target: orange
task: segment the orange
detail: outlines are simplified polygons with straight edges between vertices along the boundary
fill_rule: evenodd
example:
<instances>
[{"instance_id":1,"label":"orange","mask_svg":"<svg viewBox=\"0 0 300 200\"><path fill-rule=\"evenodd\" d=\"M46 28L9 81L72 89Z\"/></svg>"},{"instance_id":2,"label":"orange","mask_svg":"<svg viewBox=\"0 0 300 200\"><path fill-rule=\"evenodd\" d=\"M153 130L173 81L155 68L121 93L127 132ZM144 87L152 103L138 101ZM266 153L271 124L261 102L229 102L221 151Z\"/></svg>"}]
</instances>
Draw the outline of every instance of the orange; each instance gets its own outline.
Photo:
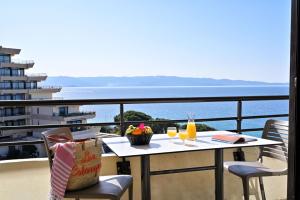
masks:
<instances>
[{"instance_id":1,"label":"orange","mask_svg":"<svg viewBox=\"0 0 300 200\"><path fill-rule=\"evenodd\" d=\"M142 130L140 128L136 128L132 133L134 135L141 135L142 134Z\"/></svg>"}]
</instances>

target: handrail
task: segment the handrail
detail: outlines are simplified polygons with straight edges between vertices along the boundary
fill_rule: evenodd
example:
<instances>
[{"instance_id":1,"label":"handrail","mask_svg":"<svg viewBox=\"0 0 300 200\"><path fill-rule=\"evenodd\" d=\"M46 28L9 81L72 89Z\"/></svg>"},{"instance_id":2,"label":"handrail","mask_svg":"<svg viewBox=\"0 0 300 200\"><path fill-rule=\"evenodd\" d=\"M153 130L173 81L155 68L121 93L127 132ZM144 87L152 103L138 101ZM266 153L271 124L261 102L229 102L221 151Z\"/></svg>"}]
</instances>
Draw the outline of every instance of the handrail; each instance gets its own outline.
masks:
<instances>
[{"instance_id":1,"label":"handrail","mask_svg":"<svg viewBox=\"0 0 300 200\"><path fill-rule=\"evenodd\" d=\"M13 106L17 104L21 106L44 106L65 105L92 105L103 104L101 105L110 104L145 104L152 103L150 104L157 103L187 103L208 102L241 101L252 101L275 100L288 100L290 96L286 95L275 95L271 96L235 96L213 97L193 97L159 98L129 98L107 99L87 99L53 100L18 100L12 101L0 100L0 106Z\"/></svg>"},{"instance_id":2,"label":"handrail","mask_svg":"<svg viewBox=\"0 0 300 200\"><path fill-rule=\"evenodd\" d=\"M48 75L45 73L30 73L25 75L28 77L38 77L43 76L43 77Z\"/></svg>"},{"instance_id":3,"label":"handrail","mask_svg":"<svg viewBox=\"0 0 300 200\"><path fill-rule=\"evenodd\" d=\"M13 126L0 126L0 130L34 129L54 128L61 127L71 127L94 126L100 126L119 125L121 130L122 135L124 135L125 129L125 125L129 124L146 123L170 123L168 122L179 123L186 122L186 119L166 120L138 121L124 121L124 105L128 104L173 103L189 103L212 102L237 102L237 116L195 119L196 122L219 121L228 121L233 120L237 122L236 129L230 130L238 133L263 130L263 128L254 128L242 129L242 120L247 119L272 118L281 117L288 117L288 114L255 115L247 116L242 116L242 103L245 101L258 101L281 100L289 100L289 95L272 95L270 96L235 96L213 97L187 97L165 98L131 98L109 99L87 99L57 100L15 100L11 101L4 100L0 100L0 107L13 106L17 105L20 106L46 106L69 105L105 105L116 104L120 106L120 122L111 122L76 124L55 124L35 125ZM22 141L4 142L0 142L0 146L4 146L28 144L39 144L43 142L40 139L35 141Z\"/></svg>"},{"instance_id":4,"label":"handrail","mask_svg":"<svg viewBox=\"0 0 300 200\"><path fill-rule=\"evenodd\" d=\"M32 60L25 60L17 59L13 59L12 58L11 63L16 64L34 64L34 61Z\"/></svg>"}]
</instances>

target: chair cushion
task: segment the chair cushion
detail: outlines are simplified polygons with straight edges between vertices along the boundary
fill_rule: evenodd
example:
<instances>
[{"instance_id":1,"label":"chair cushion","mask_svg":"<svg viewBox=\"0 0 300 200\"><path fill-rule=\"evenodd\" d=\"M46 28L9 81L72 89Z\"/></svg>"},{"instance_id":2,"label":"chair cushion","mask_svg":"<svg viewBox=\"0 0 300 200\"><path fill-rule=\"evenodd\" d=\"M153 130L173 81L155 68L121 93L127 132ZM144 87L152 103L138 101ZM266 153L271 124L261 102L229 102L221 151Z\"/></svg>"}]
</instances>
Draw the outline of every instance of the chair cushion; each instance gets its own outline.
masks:
<instances>
[{"instance_id":1,"label":"chair cushion","mask_svg":"<svg viewBox=\"0 0 300 200\"><path fill-rule=\"evenodd\" d=\"M75 197L84 198L106 198L117 197L121 197L122 195L126 190L132 183L133 179L132 176L128 175L114 175L112 176L100 176L99 179L99 183L84 189L73 191L66 191L65 196L67 198L77 198Z\"/></svg>"},{"instance_id":2,"label":"chair cushion","mask_svg":"<svg viewBox=\"0 0 300 200\"><path fill-rule=\"evenodd\" d=\"M267 176L271 176L284 174L282 170L277 170L271 169L263 165L262 163L258 162L251 162L235 161L231 161L229 162L224 162L224 168L228 170L230 172L238 176L243 177L248 177Z\"/></svg>"}]
</instances>

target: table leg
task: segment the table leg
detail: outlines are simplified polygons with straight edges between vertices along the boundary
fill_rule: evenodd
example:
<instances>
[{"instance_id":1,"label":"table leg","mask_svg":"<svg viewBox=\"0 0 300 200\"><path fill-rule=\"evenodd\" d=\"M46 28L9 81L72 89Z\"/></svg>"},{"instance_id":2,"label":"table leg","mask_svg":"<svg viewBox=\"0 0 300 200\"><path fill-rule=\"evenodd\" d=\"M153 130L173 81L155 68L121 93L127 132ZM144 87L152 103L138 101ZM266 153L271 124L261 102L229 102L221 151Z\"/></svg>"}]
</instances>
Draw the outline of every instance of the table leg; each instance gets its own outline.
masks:
<instances>
[{"instance_id":1,"label":"table leg","mask_svg":"<svg viewBox=\"0 0 300 200\"><path fill-rule=\"evenodd\" d=\"M216 166L215 173L215 199L218 200L223 200L223 170L224 172L223 165L223 149L216 149L215 152L215 168Z\"/></svg>"},{"instance_id":2,"label":"table leg","mask_svg":"<svg viewBox=\"0 0 300 200\"><path fill-rule=\"evenodd\" d=\"M148 155L145 155L141 156L141 183L142 189L141 187L142 196L142 200L151 200L151 195L150 178L150 156Z\"/></svg>"}]
</instances>

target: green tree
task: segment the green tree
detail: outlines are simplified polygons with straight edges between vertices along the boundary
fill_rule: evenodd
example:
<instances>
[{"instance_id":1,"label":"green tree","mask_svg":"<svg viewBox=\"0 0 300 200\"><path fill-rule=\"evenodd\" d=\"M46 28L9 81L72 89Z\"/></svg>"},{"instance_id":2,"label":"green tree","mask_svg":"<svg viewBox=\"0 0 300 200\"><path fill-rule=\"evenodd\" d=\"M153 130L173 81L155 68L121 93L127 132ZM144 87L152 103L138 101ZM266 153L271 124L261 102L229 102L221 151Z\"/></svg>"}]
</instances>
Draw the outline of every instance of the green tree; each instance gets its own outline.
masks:
<instances>
[{"instance_id":1,"label":"green tree","mask_svg":"<svg viewBox=\"0 0 300 200\"><path fill-rule=\"evenodd\" d=\"M147 121L152 120L152 117L151 116L146 114L142 112L130 110L125 112L124 113L124 120L127 121ZM119 122L120 120L120 114L119 114L115 116L114 119L115 122Z\"/></svg>"},{"instance_id":2,"label":"green tree","mask_svg":"<svg viewBox=\"0 0 300 200\"><path fill-rule=\"evenodd\" d=\"M153 132L159 134L166 133L168 127L175 127L179 128L179 124L171 122L168 122L168 119L160 118L155 118L154 121L165 121L167 122L159 123L154 123L150 124L151 128L152 128Z\"/></svg>"}]
</instances>

